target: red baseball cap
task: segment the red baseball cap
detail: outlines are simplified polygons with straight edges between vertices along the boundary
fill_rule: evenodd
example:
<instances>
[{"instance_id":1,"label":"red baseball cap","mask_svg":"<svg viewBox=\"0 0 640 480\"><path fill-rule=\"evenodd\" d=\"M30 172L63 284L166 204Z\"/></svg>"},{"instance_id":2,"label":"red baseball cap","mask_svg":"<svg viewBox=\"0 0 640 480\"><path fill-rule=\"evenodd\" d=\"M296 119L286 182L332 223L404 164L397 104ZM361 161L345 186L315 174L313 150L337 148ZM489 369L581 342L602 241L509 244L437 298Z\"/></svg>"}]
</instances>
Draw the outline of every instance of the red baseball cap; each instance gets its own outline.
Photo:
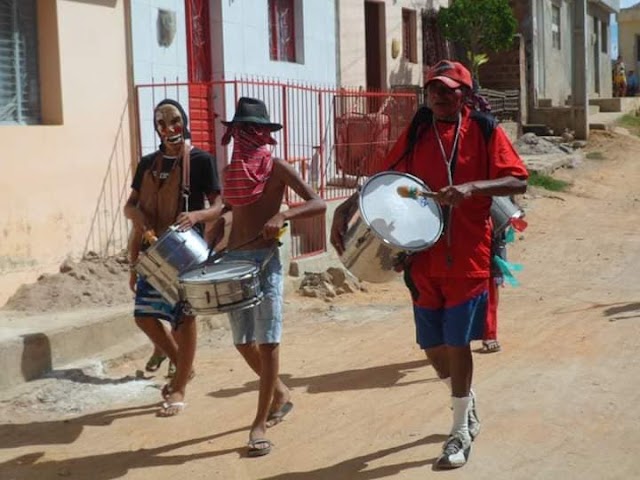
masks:
<instances>
[{"instance_id":1,"label":"red baseball cap","mask_svg":"<svg viewBox=\"0 0 640 480\"><path fill-rule=\"evenodd\" d=\"M430 69L428 71L425 86L434 81L440 81L450 88L455 89L465 86L471 89L473 88L471 73L469 71L465 66L458 62L446 60L442 60Z\"/></svg>"}]
</instances>

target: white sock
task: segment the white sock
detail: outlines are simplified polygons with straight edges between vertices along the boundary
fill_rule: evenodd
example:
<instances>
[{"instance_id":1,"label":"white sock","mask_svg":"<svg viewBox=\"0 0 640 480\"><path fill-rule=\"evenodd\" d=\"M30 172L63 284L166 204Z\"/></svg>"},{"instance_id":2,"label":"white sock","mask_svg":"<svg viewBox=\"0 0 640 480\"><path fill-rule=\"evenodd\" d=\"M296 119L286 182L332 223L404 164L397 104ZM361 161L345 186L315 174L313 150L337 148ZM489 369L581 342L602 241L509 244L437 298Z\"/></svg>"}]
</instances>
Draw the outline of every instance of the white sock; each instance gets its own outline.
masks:
<instances>
[{"instance_id":1,"label":"white sock","mask_svg":"<svg viewBox=\"0 0 640 480\"><path fill-rule=\"evenodd\" d=\"M453 425L451 431L451 435L458 434L464 439L470 441L470 436L468 428L468 414L472 400L471 395L466 397L452 397L453 413Z\"/></svg>"}]
</instances>

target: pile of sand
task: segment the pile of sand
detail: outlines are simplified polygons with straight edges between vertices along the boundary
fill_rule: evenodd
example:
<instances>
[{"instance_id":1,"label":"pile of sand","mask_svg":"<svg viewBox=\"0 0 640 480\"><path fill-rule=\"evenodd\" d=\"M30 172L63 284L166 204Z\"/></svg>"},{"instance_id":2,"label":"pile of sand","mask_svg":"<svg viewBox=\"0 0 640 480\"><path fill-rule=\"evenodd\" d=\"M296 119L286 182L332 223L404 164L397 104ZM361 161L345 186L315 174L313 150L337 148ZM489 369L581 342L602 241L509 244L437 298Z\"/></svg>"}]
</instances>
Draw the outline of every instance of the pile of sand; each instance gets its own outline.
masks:
<instances>
[{"instance_id":1,"label":"pile of sand","mask_svg":"<svg viewBox=\"0 0 640 480\"><path fill-rule=\"evenodd\" d=\"M321 273L305 272L298 291L302 295L306 297L322 298L328 300L339 295L361 291L366 291L365 287L355 278L344 269L332 267Z\"/></svg>"},{"instance_id":2,"label":"pile of sand","mask_svg":"<svg viewBox=\"0 0 640 480\"><path fill-rule=\"evenodd\" d=\"M132 302L133 294L128 287L129 277L129 270L127 257L125 252L113 257L101 258L95 253L90 252L79 263L67 260L60 265L59 273L41 275L35 283L22 285L1 309L38 313L38 312L67 310L79 308L101 307L126 304Z\"/></svg>"}]
</instances>

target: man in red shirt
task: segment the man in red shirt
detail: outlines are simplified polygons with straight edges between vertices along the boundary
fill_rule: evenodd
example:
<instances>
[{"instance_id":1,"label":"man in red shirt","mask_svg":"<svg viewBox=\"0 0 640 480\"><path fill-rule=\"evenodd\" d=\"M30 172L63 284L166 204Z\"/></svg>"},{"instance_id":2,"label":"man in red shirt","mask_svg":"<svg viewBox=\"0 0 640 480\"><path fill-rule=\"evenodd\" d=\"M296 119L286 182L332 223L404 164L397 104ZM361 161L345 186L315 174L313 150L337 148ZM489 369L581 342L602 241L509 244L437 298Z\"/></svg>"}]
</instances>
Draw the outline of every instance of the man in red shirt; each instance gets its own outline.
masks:
<instances>
[{"instance_id":1,"label":"man in red shirt","mask_svg":"<svg viewBox=\"0 0 640 480\"><path fill-rule=\"evenodd\" d=\"M472 441L479 432L480 425L476 415L475 398L471 389L473 366L470 342L482 338L486 310L491 257L491 232L490 207L493 196L522 194L526 191L528 172L506 135L491 116L471 110L466 104L472 89L471 74L461 63L443 60L430 71L426 84L428 106L419 109L410 125L399 138L386 159L384 169L406 172L421 178L431 190L437 193L436 199L443 207L444 233L433 247L411 256L404 268L405 280L412 294L417 342L426 353L438 375L451 389L453 409L453 424L450 435L435 466L439 468L456 468L464 465L469 457ZM343 253L347 222L357 207L357 192L337 208L332 224L331 241L339 254Z\"/></svg>"}]
</instances>

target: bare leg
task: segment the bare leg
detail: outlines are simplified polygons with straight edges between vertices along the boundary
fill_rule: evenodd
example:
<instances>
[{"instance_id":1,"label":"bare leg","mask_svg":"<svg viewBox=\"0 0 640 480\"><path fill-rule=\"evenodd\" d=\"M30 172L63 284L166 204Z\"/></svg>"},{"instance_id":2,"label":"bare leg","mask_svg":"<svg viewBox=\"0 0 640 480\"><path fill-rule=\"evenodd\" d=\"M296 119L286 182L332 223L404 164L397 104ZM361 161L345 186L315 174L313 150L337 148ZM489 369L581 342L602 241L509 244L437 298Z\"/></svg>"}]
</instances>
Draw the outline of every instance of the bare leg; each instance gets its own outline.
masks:
<instances>
[{"instance_id":1,"label":"bare leg","mask_svg":"<svg viewBox=\"0 0 640 480\"><path fill-rule=\"evenodd\" d=\"M172 379L175 375L176 371L176 363L172 361L171 360L167 373L167 377ZM171 329L171 334L175 341L177 345L180 345L180 330L175 329Z\"/></svg>"},{"instance_id":2,"label":"bare leg","mask_svg":"<svg viewBox=\"0 0 640 480\"><path fill-rule=\"evenodd\" d=\"M265 438L268 417L276 383L278 379L279 365L279 344L263 344L258 346L259 355L261 366L258 404L255 418L253 422L250 434L250 440L253 440Z\"/></svg>"},{"instance_id":3,"label":"bare leg","mask_svg":"<svg viewBox=\"0 0 640 480\"><path fill-rule=\"evenodd\" d=\"M135 320L137 325L148 337L153 343L156 349L157 347L168 356L172 362L177 361L178 353L178 347L175 341L168 333L162 324L160 320L152 317L136 317Z\"/></svg>"},{"instance_id":4,"label":"bare leg","mask_svg":"<svg viewBox=\"0 0 640 480\"><path fill-rule=\"evenodd\" d=\"M164 351L155 343L153 343L154 349L152 355L155 356L161 356L166 355Z\"/></svg>"},{"instance_id":5,"label":"bare leg","mask_svg":"<svg viewBox=\"0 0 640 480\"><path fill-rule=\"evenodd\" d=\"M452 385L452 397L468 397L470 393L473 373L473 362L471 350L469 345L462 347L456 347L448 346L449 354L449 362Z\"/></svg>"},{"instance_id":6,"label":"bare leg","mask_svg":"<svg viewBox=\"0 0 640 480\"><path fill-rule=\"evenodd\" d=\"M169 394L166 399L167 408L163 408L160 413L161 416L173 416L180 412L184 405L183 404L187 385L193 368L197 338L197 329L195 317L185 315L179 327L178 342L179 340L177 360L176 363L177 369L176 374L171 383L171 388ZM174 408L171 404L179 405Z\"/></svg>"},{"instance_id":7,"label":"bare leg","mask_svg":"<svg viewBox=\"0 0 640 480\"><path fill-rule=\"evenodd\" d=\"M255 343L248 343L250 344L236 345L236 348L243 357L252 370L260 377L262 368L261 367L262 363L260 350ZM287 386L286 386L277 375L272 400L269 411L271 413L278 411L285 403L289 401L291 397L291 393Z\"/></svg>"},{"instance_id":8,"label":"bare leg","mask_svg":"<svg viewBox=\"0 0 640 480\"><path fill-rule=\"evenodd\" d=\"M439 378L445 379L450 377L450 363L448 348L446 345L438 345L440 346L425 349L424 352L434 368Z\"/></svg>"}]
</instances>

